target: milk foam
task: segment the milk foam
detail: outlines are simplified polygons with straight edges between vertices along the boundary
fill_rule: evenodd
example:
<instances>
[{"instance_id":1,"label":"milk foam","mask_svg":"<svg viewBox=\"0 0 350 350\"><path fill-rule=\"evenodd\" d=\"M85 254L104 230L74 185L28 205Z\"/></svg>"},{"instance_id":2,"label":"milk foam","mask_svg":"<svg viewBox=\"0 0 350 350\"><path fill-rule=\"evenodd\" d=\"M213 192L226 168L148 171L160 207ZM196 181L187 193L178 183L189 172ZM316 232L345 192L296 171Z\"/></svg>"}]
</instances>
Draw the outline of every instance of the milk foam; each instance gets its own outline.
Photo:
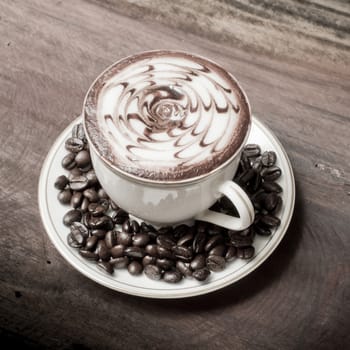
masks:
<instances>
[{"instance_id":1,"label":"milk foam","mask_svg":"<svg viewBox=\"0 0 350 350\"><path fill-rule=\"evenodd\" d=\"M103 74L95 83L88 93L85 104L86 127L88 134L99 153L116 167L131 174L156 180L176 180L200 175L209 172L231 157L243 141L249 125L249 108L242 92L232 77L217 65L204 59L189 54L158 51L138 55L118 62Z\"/></svg>"}]
</instances>

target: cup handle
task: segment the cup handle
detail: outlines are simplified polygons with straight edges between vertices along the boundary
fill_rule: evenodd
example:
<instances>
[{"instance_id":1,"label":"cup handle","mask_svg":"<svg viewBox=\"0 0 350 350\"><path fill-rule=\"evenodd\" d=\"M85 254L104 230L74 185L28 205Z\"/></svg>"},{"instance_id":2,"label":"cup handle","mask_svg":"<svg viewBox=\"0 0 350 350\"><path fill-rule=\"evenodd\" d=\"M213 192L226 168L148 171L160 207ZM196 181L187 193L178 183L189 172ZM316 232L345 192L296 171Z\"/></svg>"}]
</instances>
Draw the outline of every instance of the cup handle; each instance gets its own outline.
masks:
<instances>
[{"instance_id":1,"label":"cup handle","mask_svg":"<svg viewBox=\"0 0 350 350\"><path fill-rule=\"evenodd\" d=\"M228 229L236 231L240 231L246 229L253 223L255 214L253 205L247 194L245 192L240 186L235 183L231 181L227 181L219 185L218 192L226 196L235 206L239 214L239 218L228 215L221 213L216 212L208 209L198 214L194 219L204 221L211 223L224 227Z\"/></svg>"}]
</instances>

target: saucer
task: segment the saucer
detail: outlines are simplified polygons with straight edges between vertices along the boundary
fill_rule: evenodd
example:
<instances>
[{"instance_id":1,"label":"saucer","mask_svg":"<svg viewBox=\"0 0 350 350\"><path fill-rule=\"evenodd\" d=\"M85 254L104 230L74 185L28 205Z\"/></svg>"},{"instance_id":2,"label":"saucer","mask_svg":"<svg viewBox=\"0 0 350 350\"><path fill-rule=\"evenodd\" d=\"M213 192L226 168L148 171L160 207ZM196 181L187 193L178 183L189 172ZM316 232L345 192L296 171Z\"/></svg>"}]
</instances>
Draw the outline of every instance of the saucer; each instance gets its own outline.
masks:
<instances>
[{"instance_id":1,"label":"saucer","mask_svg":"<svg viewBox=\"0 0 350 350\"><path fill-rule=\"evenodd\" d=\"M287 155L281 144L273 133L260 121L254 116L248 143L255 143L261 146L262 151L269 150L275 151L277 155L277 165L282 169L282 175L277 181L283 189L281 196L284 202L279 215L282 224L268 237L256 236L254 240L255 254L250 260L237 259L227 264L223 271L212 273L205 282L200 282L192 278L185 278L177 284L169 284L163 281L154 281L148 278L143 274L139 276L131 276L126 269L116 270L113 275L109 275L99 269L95 264L81 257L76 250L68 246L66 239L70 229L63 225L62 218L70 207L60 204L57 198L58 191L54 187L54 182L59 175L67 173L61 166L61 161L66 153L64 142L70 136L73 125L82 121L80 116L66 128L55 141L44 162L40 176L38 193L40 213L45 228L51 241L63 257L77 270L97 283L117 291L133 295L152 298L184 298L209 293L229 285L239 280L253 271L269 257L276 248L284 236L290 223L295 203L295 183L292 168Z\"/></svg>"}]
</instances>

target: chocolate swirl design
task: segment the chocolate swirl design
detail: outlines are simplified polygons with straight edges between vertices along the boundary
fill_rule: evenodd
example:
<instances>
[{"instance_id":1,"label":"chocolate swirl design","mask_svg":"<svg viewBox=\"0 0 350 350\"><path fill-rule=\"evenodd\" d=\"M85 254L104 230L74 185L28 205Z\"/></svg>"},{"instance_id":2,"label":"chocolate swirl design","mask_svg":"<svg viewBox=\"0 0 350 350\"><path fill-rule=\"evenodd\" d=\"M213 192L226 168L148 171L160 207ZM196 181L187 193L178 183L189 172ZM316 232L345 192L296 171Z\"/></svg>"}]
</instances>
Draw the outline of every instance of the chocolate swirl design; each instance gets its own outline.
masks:
<instances>
[{"instance_id":1,"label":"chocolate swirl design","mask_svg":"<svg viewBox=\"0 0 350 350\"><path fill-rule=\"evenodd\" d=\"M250 122L249 108L245 95L231 75L214 63L203 58L181 52L155 51L140 54L121 60L105 71L95 82L88 92L84 105L85 123L88 136L97 150L104 159L119 170L143 178L160 181L174 181L196 177L210 172L230 158L241 145L247 133Z\"/></svg>"}]
</instances>

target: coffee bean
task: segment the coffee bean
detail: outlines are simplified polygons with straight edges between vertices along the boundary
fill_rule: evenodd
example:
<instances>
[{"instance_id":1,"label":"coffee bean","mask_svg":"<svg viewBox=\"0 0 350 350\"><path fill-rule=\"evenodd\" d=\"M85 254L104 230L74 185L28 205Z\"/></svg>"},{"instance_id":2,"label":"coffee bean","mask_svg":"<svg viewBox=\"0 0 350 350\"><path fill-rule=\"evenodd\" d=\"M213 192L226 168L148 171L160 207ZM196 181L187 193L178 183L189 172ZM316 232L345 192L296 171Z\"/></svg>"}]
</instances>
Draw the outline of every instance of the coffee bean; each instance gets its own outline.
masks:
<instances>
[{"instance_id":1,"label":"coffee bean","mask_svg":"<svg viewBox=\"0 0 350 350\"><path fill-rule=\"evenodd\" d=\"M82 243L78 243L75 239L71 233L70 232L67 236L67 241L68 245L72 247L73 248L80 248L84 245Z\"/></svg>"},{"instance_id":2,"label":"coffee bean","mask_svg":"<svg viewBox=\"0 0 350 350\"><path fill-rule=\"evenodd\" d=\"M70 228L71 232L76 231L80 233L84 238L87 238L89 235L89 231L87 227L81 223L79 222L73 222L70 226Z\"/></svg>"},{"instance_id":3,"label":"coffee bean","mask_svg":"<svg viewBox=\"0 0 350 350\"><path fill-rule=\"evenodd\" d=\"M135 233L139 233L140 231L140 227L139 223L135 220L132 220L131 223L132 231Z\"/></svg>"},{"instance_id":4,"label":"coffee bean","mask_svg":"<svg viewBox=\"0 0 350 350\"><path fill-rule=\"evenodd\" d=\"M175 270L173 271L167 271L164 273L163 280L168 283L177 283L181 281L182 279L182 275L179 271Z\"/></svg>"},{"instance_id":5,"label":"coffee bean","mask_svg":"<svg viewBox=\"0 0 350 350\"><path fill-rule=\"evenodd\" d=\"M101 269L109 274L113 274L114 270L113 265L109 262L103 261L101 261L97 263L97 266Z\"/></svg>"},{"instance_id":6,"label":"coffee bean","mask_svg":"<svg viewBox=\"0 0 350 350\"><path fill-rule=\"evenodd\" d=\"M82 171L79 168L75 167L72 169L70 169L70 173L68 179L69 179L73 176L80 176L82 175Z\"/></svg>"},{"instance_id":7,"label":"coffee bean","mask_svg":"<svg viewBox=\"0 0 350 350\"><path fill-rule=\"evenodd\" d=\"M71 137L72 138L68 138L65 143L65 148L69 151L74 153L78 153L79 151L83 150L84 146L84 142L80 139Z\"/></svg>"},{"instance_id":8,"label":"coffee bean","mask_svg":"<svg viewBox=\"0 0 350 350\"><path fill-rule=\"evenodd\" d=\"M155 265L150 264L144 267L144 272L147 277L153 280L160 280L162 276L161 271L159 267Z\"/></svg>"},{"instance_id":9,"label":"coffee bean","mask_svg":"<svg viewBox=\"0 0 350 350\"><path fill-rule=\"evenodd\" d=\"M111 249L111 248L117 244L117 233L115 231L111 230L107 232L105 236L105 241L107 248Z\"/></svg>"},{"instance_id":10,"label":"coffee bean","mask_svg":"<svg viewBox=\"0 0 350 350\"><path fill-rule=\"evenodd\" d=\"M243 153L246 157L250 158L251 157L258 157L261 153L261 149L259 145L255 144L248 144L244 147L243 152Z\"/></svg>"},{"instance_id":11,"label":"coffee bean","mask_svg":"<svg viewBox=\"0 0 350 350\"><path fill-rule=\"evenodd\" d=\"M88 222L90 228L93 229L97 229L112 230L114 226L111 217L105 215L103 216L97 217L93 217L91 216L90 220Z\"/></svg>"},{"instance_id":12,"label":"coffee bean","mask_svg":"<svg viewBox=\"0 0 350 350\"><path fill-rule=\"evenodd\" d=\"M88 211L89 201L87 198L83 198L83 200L80 207L81 211L85 213L86 212Z\"/></svg>"},{"instance_id":13,"label":"coffee bean","mask_svg":"<svg viewBox=\"0 0 350 350\"><path fill-rule=\"evenodd\" d=\"M88 171L85 175L85 176L88 182L88 186L95 186L98 182L98 180L94 170L92 170Z\"/></svg>"},{"instance_id":14,"label":"coffee bean","mask_svg":"<svg viewBox=\"0 0 350 350\"><path fill-rule=\"evenodd\" d=\"M69 204L71 200L72 194L71 190L69 188L58 193L57 197L60 203L63 204Z\"/></svg>"},{"instance_id":15,"label":"coffee bean","mask_svg":"<svg viewBox=\"0 0 350 350\"><path fill-rule=\"evenodd\" d=\"M253 246L249 246L245 247L241 247L237 249L237 257L238 257L242 259L249 259L253 257L255 250Z\"/></svg>"},{"instance_id":16,"label":"coffee bean","mask_svg":"<svg viewBox=\"0 0 350 350\"><path fill-rule=\"evenodd\" d=\"M78 167L82 169L83 169L91 165L91 160L89 152L85 150L82 150L76 154L75 161Z\"/></svg>"},{"instance_id":17,"label":"coffee bean","mask_svg":"<svg viewBox=\"0 0 350 350\"><path fill-rule=\"evenodd\" d=\"M228 235L230 239L231 244L237 248L251 245L253 242L253 236L251 233L251 229L247 229L247 231L235 232L237 231L228 231Z\"/></svg>"},{"instance_id":18,"label":"coffee bean","mask_svg":"<svg viewBox=\"0 0 350 350\"><path fill-rule=\"evenodd\" d=\"M143 247L147 245L149 241L149 235L144 233L137 233L132 237L132 241L134 246L138 246Z\"/></svg>"},{"instance_id":19,"label":"coffee bean","mask_svg":"<svg viewBox=\"0 0 350 350\"><path fill-rule=\"evenodd\" d=\"M273 211L277 205L279 196L274 192L273 192L266 194L266 195L264 199L263 207L268 211Z\"/></svg>"},{"instance_id":20,"label":"coffee bean","mask_svg":"<svg viewBox=\"0 0 350 350\"><path fill-rule=\"evenodd\" d=\"M127 246L131 245L132 241L132 235L128 233L124 232L117 232L117 243L122 245Z\"/></svg>"},{"instance_id":21,"label":"coffee bean","mask_svg":"<svg viewBox=\"0 0 350 350\"><path fill-rule=\"evenodd\" d=\"M73 153L68 153L62 160L61 164L64 169L70 170L76 167L75 156L75 154Z\"/></svg>"},{"instance_id":22,"label":"coffee bean","mask_svg":"<svg viewBox=\"0 0 350 350\"><path fill-rule=\"evenodd\" d=\"M213 225L212 223L212 225L208 227L207 232L210 236L219 235L223 233L223 228L216 225Z\"/></svg>"},{"instance_id":23,"label":"coffee bean","mask_svg":"<svg viewBox=\"0 0 350 350\"><path fill-rule=\"evenodd\" d=\"M157 255L161 258L166 258L173 259L174 257L174 255L171 250L165 248L161 246L157 245Z\"/></svg>"},{"instance_id":24,"label":"coffee bean","mask_svg":"<svg viewBox=\"0 0 350 350\"><path fill-rule=\"evenodd\" d=\"M113 215L112 217L115 224L122 224L128 219L129 215L127 212L122 209L119 208Z\"/></svg>"},{"instance_id":25,"label":"coffee bean","mask_svg":"<svg viewBox=\"0 0 350 350\"><path fill-rule=\"evenodd\" d=\"M281 197L279 196L278 195L277 202L277 203L275 207L271 212L272 215L276 216L280 211L282 207L283 201Z\"/></svg>"},{"instance_id":26,"label":"coffee bean","mask_svg":"<svg viewBox=\"0 0 350 350\"><path fill-rule=\"evenodd\" d=\"M150 264L156 264L156 259L157 261L156 257L151 256L149 255L145 255L142 260L142 263L144 267Z\"/></svg>"},{"instance_id":27,"label":"coffee bean","mask_svg":"<svg viewBox=\"0 0 350 350\"><path fill-rule=\"evenodd\" d=\"M148 224L144 223L146 222L142 222L140 228L141 232L146 233L151 233L149 232L155 233L157 232L155 228L152 225Z\"/></svg>"},{"instance_id":28,"label":"coffee bean","mask_svg":"<svg viewBox=\"0 0 350 350\"><path fill-rule=\"evenodd\" d=\"M126 256L121 256L123 257L112 258L110 261L111 265L116 269L122 269L127 267L130 261L130 259Z\"/></svg>"},{"instance_id":29,"label":"coffee bean","mask_svg":"<svg viewBox=\"0 0 350 350\"><path fill-rule=\"evenodd\" d=\"M267 192L274 192L278 193L282 192L282 187L278 184L276 182L272 182L264 181L266 182L262 183L262 188Z\"/></svg>"},{"instance_id":30,"label":"coffee bean","mask_svg":"<svg viewBox=\"0 0 350 350\"><path fill-rule=\"evenodd\" d=\"M128 219L123 223L122 228L122 230L127 233L131 233L132 231L132 229L131 224L129 219Z\"/></svg>"},{"instance_id":31,"label":"coffee bean","mask_svg":"<svg viewBox=\"0 0 350 350\"><path fill-rule=\"evenodd\" d=\"M79 252L80 255L85 258L89 260L96 261L100 260L99 259L99 258L98 254L97 254L86 249L80 249Z\"/></svg>"},{"instance_id":32,"label":"coffee bean","mask_svg":"<svg viewBox=\"0 0 350 350\"><path fill-rule=\"evenodd\" d=\"M64 175L60 175L62 176L59 176L56 180L54 184L55 188L60 190L64 190L65 188L69 182L68 178Z\"/></svg>"},{"instance_id":33,"label":"coffee bean","mask_svg":"<svg viewBox=\"0 0 350 350\"><path fill-rule=\"evenodd\" d=\"M233 246L229 246L227 249L227 251L225 257L226 261L228 261L229 262L234 260L237 254L237 248Z\"/></svg>"},{"instance_id":34,"label":"coffee bean","mask_svg":"<svg viewBox=\"0 0 350 350\"><path fill-rule=\"evenodd\" d=\"M240 161L240 165L242 169L242 171L245 171L251 168L251 165L249 159L246 154L242 153L241 159Z\"/></svg>"},{"instance_id":35,"label":"coffee bean","mask_svg":"<svg viewBox=\"0 0 350 350\"><path fill-rule=\"evenodd\" d=\"M90 212L92 216L98 217L99 216L103 216L105 212L105 208L101 205L98 203L90 203L88 207L88 211Z\"/></svg>"},{"instance_id":36,"label":"coffee bean","mask_svg":"<svg viewBox=\"0 0 350 350\"><path fill-rule=\"evenodd\" d=\"M279 167L275 166L270 166L272 167L264 168L261 172L261 176L263 177L264 181L268 181L270 182L274 181L280 177L281 175L281 170Z\"/></svg>"},{"instance_id":37,"label":"coffee bean","mask_svg":"<svg viewBox=\"0 0 350 350\"><path fill-rule=\"evenodd\" d=\"M153 257L156 257L158 254L157 245L155 244L147 244L145 248L145 252L149 255Z\"/></svg>"},{"instance_id":38,"label":"coffee bean","mask_svg":"<svg viewBox=\"0 0 350 350\"><path fill-rule=\"evenodd\" d=\"M268 228L257 225L254 225L253 228L254 232L259 235L263 236L267 236L271 235L271 230Z\"/></svg>"},{"instance_id":39,"label":"coffee bean","mask_svg":"<svg viewBox=\"0 0 350 350\"><path fill-rule=\"evenodd\" d=\"M209 251L208 255L211 255L224 256L226 252L226 246L222 244L218 245L213 248Z\"/></svg>"},{"instance_id":40,"label":"coffee bean","mask_svg":"<svg viewBox=\"0 0 350 350\"><path fill-rule=\"evenodd\" d=\"M100 199L98 203L99 203L99 205L103 207L105 211L108 211L110 205L109 200L105 199Z\"/></svg>"},{"instance_id":41,"label":"coffee bean","mask_svg":"<svg viewBox=\"0 0 350 350\"><path fill-rule=\"evenodd\" d=\"M191 229L188 225L184 224L183 224L176 226L173 231L174 237L179 238L183 236L191 231Z\"/></svg>"},{"instance_id":42,"label":"coffee bean","mask_svg":"<svg viewBox=\"0 0 350 350\"><path fill-rule=\"evenodd\" d=\"M262 157L260 156L256 158L252 163L251 167L253 171L257 174L262 170L263 166Z\"/></svg>"},{"instance_id":43,"label":"coffee bean","mask_svg":"<svg viewBox=\"0 0 350 350\"><path fill-rule=\"evenodd\" d=\"M100 188L98 191L98 195L100 199L107 199L108 201L109 197L103 188ZM114 206L114 208L112 207L114 210L119 208L120 207L115 208Z\"/></svg>"},{"instance_id":44,"label":"coffee bean","mask_svg":"<svg viewBox=\"0 0 350 350\"><path fill-rule=\"evenodd\" d=\"M114 246L110 249L111 256L114 258L116 258L124 256L124 254L125 246L123 245L119 244Z\"/></svg>"},{"instance_id":45,"label":"coffee bean","mask_svg":"<svg viewBox=\"0 0 350 350\"><path fill-rule=\"evenodd\" d=\"M163 270L168 270L175 266L175 262L172 260L165 258L160 258L156 259L156 265L162 269Z\"/></svg>"},{"instance_id":46,"label":"coffee bean","mask_svg":"<svg viewBox=\"0 0 350 350\"><path fill-rule=\"evenodd\" d=\"M273 151L267 151L262 154L262 164L266 167L270 167L276 164L277 156L275 152Z\"/></svg>"},{"instance_id":47,"label":"coffee bean","mask_svg":"<svg viewBox=\"0 0 350 350\"><path fill-rule=\"evenodd\" d=\"M205 250L204 249L206 242L206 234L203 232L198 232L195 236L193 242L193 252L196 253L201 253Z\"/></svg>"},{"instance_id":48,"label":"coffee bean","mask_svg":"<svg viewBox=\"0 0 350 350\"><path fill-rule=\"evenodd\" d=\"M209 255L206 260L206 264L207 268L211 271L216 272L222 271L225 267L226 261L224 257L216 255Z\"/></svg>"},{"instance_id":49,"label":"coffee bean","mask_svg":"<svg viewBox=\"0 0 350 350\"><path fill-rule=\"evenodd\" d=\"M124 252L125 252L126 255L133 258L143 258L143 257L145 254L145 252L143 248L135 246L129 246L131 247L127 247Z\"/></svg>"},{"instance_id":50,"label":"coffee bean","mask_svg":"<svg viewBox=\"0 0 350 350\"><path fill-rule=\"evenodd\" d=\"M74 192L74 193L71 198L71 202L70 203L73 208L77 209L81 205L83 198L83 196L81 192Z\"/></svg>"},{"instance_id":51,"label":"coffee bean","mask_svg":"<svg viewBox=\"0 0 350 350\"><path fill-rule=\"evenodd\" d=\"M170 226L164 226L166 227L162 227L158 229L158 235L169 235L169 236L173 234L173 228Z\"/></svg>"},{"instance_id":52,"label":"coffee bean","mask_svg":"<svg viewBox=\"0 0 350 350\"><path fill-rule=\"evenodd\" d=\"M89 188L85 190L84 189L83 195L91 202L95 202L99 201L99 198L97 192L93 189Z\"/></svg>"},{"instance_id":53,"label":"coffee bean","mask_svg":"<svg viewBox=\"0 0 350 350\"><path fill-rule=\"evenodd\" d=\"M99 239L103 239L105 236L107 232L106 230L100 229L95 229L91 230L91 236L95 236Z\"/></svg>"},{"instance_id":54,"label":"coffee bean","mask_svg":"<svg viewBox=\"0 0 350 350\"><path fill-rule=\"evenodd\" d=\"M242 173L237 179L237 180L240 184L244 184L248 182L254 178L255 176L255 171L252 169L248 169Z\"/></svg>"},{"instance_id":55,"label":"coffee bean","mask_svg":"<svg viewBox=\"0 0 350 350\"><path fill-rule=\"evenodd\" d=\"M71 209L73 210L70 210L64 215L63 220L64 225L69 226L74 222L80 222L82 216L81 211L80 211L76 209Z\"/></svg>"},{"instance_id":56,"label":"coffee bean","mask_svg":"<svg viewBox=\"0 0 350 350\"><path fill-rule=\"evenodd\" d=\"M251 185L251 189L253 193L257 191L261 186L262 180L262 178L259 172L255 177L253 183Z\"/></svg>"},{"instance_id":57,"label":"coffee bean","mask_svg":"<svg viewBox=\"0 0 350 350\"><path fill-rule=\"evenodd\" d=\"M204 254L197 254L193 260L192 260L190 264L190 268L193 270L196 270L204 268L206 265L206 258Z\"/></svg>"},{"instance_id":58,"label":"coffee bean","mask_svg":"<svg viewBox=\"0 0 350 350\"><path fill-rule=\"evenodd\" d=\"M224 240L223 239L222 235L214 235L216 236L212 236L207 242L204 248L205 251L208 252L217 245L223 243Z\"/></svg>"},{"instance_id":59,"label":"coffee bean","mask_svg":"<svg viewBox=\"0 0 350 350\"><path fill-rule=\"evenodd\" d=\"M180 246L176 246L173 248L174 256L181 260L187 262L191 261L193 254L193 252L191 248L189 247Z\"/></svg>"},{"instance_id":60,"label":"coffee bean","mask_svg":"<svg viewBox=\"0 0 350 350\"><path fill-rule=\"evenodd\" d=\"M259 222L265 226L269 228L273 228L279 226L280 224L280 219L273 215L269 214L262 216Z\"/></svg>"},{"instance_id":61,"label":"coffee bean","mask_svg":"<svg viewBox=\"0 0 350 350\"><path fill-rule=\"evenodd\" d=\"M177 245L180 246L184 246L192 244L193 239L194 235L194 233L192 232L188 232L190 233L185 234L177 241Z\"/></svg>"},{"instance_id":62,"label":"coffee bean","mask_svg":"<svg viewBox=\"0 0 350 350\"><path fill-rule=\"evenodd\" d=\"M205 268L204 268L197 270L192 273L192 275L195 279L199 281L203 281L207 279L209 277L210 273L209 269Z\"/></svg>"},{"instance_id":63,"label":"coffee bean","mask_svg":"<svg viewBox=\"0 0 350 350\"><path fill-rule=\"evenodd\" d=\"M192 270L190 268L189 263L186 263L182 261L177 261L176 263L176 267L183 275L188 277L191 276L192 276Z\"/></svg>"},{"instance_id":64,"label":"coffee bean","mask_svg":"<svg viewBox=\"0 0 350 350\"><path fill-rule=\"evenodd\" d=\"M74 138L78 138L84 142L84 144L86 140L85 135L84 129L82 123L81 123L74 125L74 126L72 130L72 137Z\"/></svg>"},{"instance_id":65,"label":"coffee bean","mask_svg":"<svg viewBox=\"0 0 350 350\"><path fill-rule=\"evenodd\" d=\"M95 253L99 255L100 259L104 261L108 261L111 255L109 249L108 249L104 240L98 240L96 248Z\"/></svg>"},{"instance_id":66,"label":"coffee bean","mask_svg":"<svg viewBox=\"0 0 350 350\"><path fill-rule=\"evenodd\" d=\"M70 188L74 191L83 191L88 185L88 181L86 177L82 175L78 176L73 176L70 178L70 182L69 184Z\"/></svg>"},{"instance_id":67,"label":"coffee bean","mask_svg":"<svg viewBox=\"0 0 350 350\"><path fill-rule=\"evenodd\" d=\"M168 235L162 234L157 237L156 241L158 245L166 249L167 249L171 250L175 245L175 241Z\"/></svg>"},{"instance_id":68,"label":"coffee bean","mask_svg":"<svg viewBox=\"0 0 350 350\"><path fill-rule=\"evenodd\" d=\"M132 261L128 266L128 270L131 275L137 275L141 274L143 270L143 266L137 261Z\"/></svg>"},{"instance_id":69,"label":"coffee bean","mask_svg":"<svg viewBox=\"0 0 350 350\"><path fill-rule=\"evenodd\" d=\"M85 247L87 250L91 250L95 249L97 243L99 239L97 236L91 236L87 238Z\"/></svg>"}]
</instances>

